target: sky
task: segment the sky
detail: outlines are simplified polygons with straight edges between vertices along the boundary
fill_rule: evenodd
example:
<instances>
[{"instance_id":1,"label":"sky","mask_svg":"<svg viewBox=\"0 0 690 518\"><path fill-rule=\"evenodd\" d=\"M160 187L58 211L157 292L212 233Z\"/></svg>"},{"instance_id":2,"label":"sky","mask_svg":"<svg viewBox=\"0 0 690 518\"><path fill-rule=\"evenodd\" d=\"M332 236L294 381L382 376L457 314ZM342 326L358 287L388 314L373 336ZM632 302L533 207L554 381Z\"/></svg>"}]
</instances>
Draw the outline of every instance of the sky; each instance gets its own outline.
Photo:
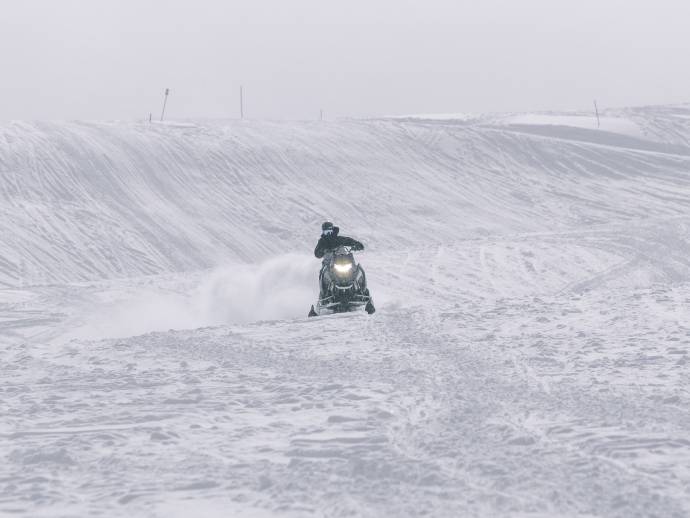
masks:
<instances>
[{"instance_id":1,"label":"sky","mask_svg":"<svg viewBox=\"0 0 690 518\"><path fill-rule=\"evenodd\" d=\"M595 98L601 107L690 102L690 1L684 0L89 0L0 0L0 120L45 119L131 120L160 117L164 88L171 89L165 118L239 118L239 86L243 86L245 117L255 119L317 119L323 109L326 119L429 113L469 113L546 110L590 109Z\"/></svg>"}]
</instances>

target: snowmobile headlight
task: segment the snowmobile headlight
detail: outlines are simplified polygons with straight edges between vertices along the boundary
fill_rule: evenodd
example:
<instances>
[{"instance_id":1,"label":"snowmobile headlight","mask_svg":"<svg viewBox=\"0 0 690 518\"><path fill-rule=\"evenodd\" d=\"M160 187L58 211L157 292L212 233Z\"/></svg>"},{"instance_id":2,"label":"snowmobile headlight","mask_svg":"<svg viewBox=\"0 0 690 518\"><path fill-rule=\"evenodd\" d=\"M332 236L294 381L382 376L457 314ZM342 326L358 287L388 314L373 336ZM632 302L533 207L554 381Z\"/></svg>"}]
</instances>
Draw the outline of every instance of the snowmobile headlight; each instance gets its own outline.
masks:
<instances>
[{"instance_id":1,"label":"snowmobile headlight","mask_svg":"<svg viewBox=\"0 0 690 518\"><path fill-rule=\"evenodd\" d=\"M334 267L337 273L343 274L349 272L352 268L352 263L344 263L340 264L335 262Z\"/></svg>"}]
</instances>

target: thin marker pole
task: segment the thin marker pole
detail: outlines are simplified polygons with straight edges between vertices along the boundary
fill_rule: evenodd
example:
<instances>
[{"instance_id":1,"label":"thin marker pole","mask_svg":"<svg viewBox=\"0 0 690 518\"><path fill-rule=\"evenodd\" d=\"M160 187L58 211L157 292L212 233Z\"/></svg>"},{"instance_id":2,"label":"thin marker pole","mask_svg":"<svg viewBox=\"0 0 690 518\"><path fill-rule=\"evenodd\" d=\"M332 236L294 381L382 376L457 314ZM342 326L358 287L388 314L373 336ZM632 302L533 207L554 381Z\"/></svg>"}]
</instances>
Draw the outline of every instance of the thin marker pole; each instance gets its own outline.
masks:
<instances>
[{"instance_id":1,"label":"thin marker pole","mask_svg":"<svg viewBox=\"0 0 690 518\"><path fill-rule=\"evenodd\" d=\"M161 116L160 120L163 121L168 97L169 93L169 88L166 88L164 94L164 101Z\"/></svg>"},{"instance_id":2,"label":"thin marker pole","mask_svg":"<svg viewBox=\"0 0 690 518\"><path fill-rule=\"evenodd\" d=\"M243 86L240 86L240 114L242 120L244 118L243 99Z\"/></svg>"},{"instance_id":3,"label":"thin marker pole","mask_svg":"<svg viewBox=\"0 0 690 518\"><path fill-rule=\"evenodd\" d=\"M600 120L598 110L597 102L598 101L594 100L594 105L597 122L597 127L599 130L600 126Z\"/></svg>"}]
</instances>

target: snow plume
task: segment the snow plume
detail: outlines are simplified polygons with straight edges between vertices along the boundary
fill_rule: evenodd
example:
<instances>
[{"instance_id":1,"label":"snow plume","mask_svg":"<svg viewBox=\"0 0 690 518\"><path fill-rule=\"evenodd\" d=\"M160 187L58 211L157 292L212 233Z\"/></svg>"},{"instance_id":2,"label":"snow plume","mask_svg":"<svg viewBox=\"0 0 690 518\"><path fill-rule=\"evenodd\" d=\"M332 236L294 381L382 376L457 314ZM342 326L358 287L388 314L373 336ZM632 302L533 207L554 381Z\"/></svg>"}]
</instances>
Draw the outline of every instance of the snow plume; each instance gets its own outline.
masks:
<instances>
[{"instance_id":1,"label":"snow plume","mask_svg":"<svg viewBox=\"0 0 690 518\"><path fill-rule=\"evenodd\" d=\"M286 319L304 317L317 295L317 279L319 264L313 258L295 254L287 254L272 258L262 263L253 265L242 264L225 266L211 271L191 288L167 287L154 290L145 289L130 291L125 297L101 307L97 313L87 316L85 324L71 334L70 338L123 337L173 329L189 329L215 325L244 323L262 320Z\"/></svg>"},{"instance_id":2,"label":"snow plume","mask_svg":"<svg viewBox=\"0 0 690 518\"><path fill-rule=\"evenodd\" d=\"M201 285L195 295L197 308L213 323L239 323L262 320L284 319L305 316L317 295L318 283L318 263L313 258L292 254L288 254L273 258L259 265L227 267L214 271Z\"/></svg>"}]
</instances>

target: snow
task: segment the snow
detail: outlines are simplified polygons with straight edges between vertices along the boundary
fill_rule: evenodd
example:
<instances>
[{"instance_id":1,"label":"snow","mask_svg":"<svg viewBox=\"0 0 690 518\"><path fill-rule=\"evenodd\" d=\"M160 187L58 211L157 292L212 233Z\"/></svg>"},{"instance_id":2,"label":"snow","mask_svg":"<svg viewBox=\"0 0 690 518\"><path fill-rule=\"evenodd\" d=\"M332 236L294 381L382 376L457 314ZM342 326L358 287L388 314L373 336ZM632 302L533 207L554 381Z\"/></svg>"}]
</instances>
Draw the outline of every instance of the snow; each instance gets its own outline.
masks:
<instances>
[{"instance_id":1,"label":"snow","mask_svg":"<svg viewBox=\"0 0 690 518\"><path fill-rule=\"evenodd\" d=\"M690 323L690 119L687 105L607 110L600 131L569 115L488 115L458 121L432 117L314 123L224 121L177 124L97 123L12 123L0 127L0 504L0 516L340 516L681 517L690 514ZM320 263L310 254L323 219L332 219L368 247L358 257L366 269L378 310L372 317L362 313L306 319Z\"/></svg>"},{"instance_id":2,"label":"snow","mask_svg":"<svg viewBox=\"0 0 690 518\"><path fill-rule=\"evenodd\" d=\"M642 139L649 139L650 135L634 120L626 116L627 114L613 112L611 116L601 115L597 118L595 113L569 112L544 112L538 113L501 114L486 115L462 113L452 113L420 114L388 117L393 120L442 122L462 124L479 124L533 126L556 126L586 129L597 129L603 132L614 133ZM686 116L681 114L676 114L677 118Z\"/></svg>"},{"instance_id":3,"label":"snow","mask_svg":"<svg viewBox=\"0 0 690 518\"><path fill-rule=\"evenodd\" d=\"M641 128L633 121L629 119L621 117L614 117L600 116L598 122L595 114L581 115L530 114L524 114L509 117L503 120L507 124L530 125L565 126L579 128L592 129L596 128L608 132L617 133L633 137L642 138L646 137Z\"/></svg>"},{"instance_id":4,"label":"snow","mask_svg":"<svg viewBox=\"0 0 690 518\"><path fill-rule=\"evenodd\" d=\"M482 115L466 113L431 113L427 114L413 114L393 116L386 117L390 119L395 119L403 121L408 120L412 121L419 120L440 121L463 122L476 122L482 120Z\"/></svg>"}]
</instances>

